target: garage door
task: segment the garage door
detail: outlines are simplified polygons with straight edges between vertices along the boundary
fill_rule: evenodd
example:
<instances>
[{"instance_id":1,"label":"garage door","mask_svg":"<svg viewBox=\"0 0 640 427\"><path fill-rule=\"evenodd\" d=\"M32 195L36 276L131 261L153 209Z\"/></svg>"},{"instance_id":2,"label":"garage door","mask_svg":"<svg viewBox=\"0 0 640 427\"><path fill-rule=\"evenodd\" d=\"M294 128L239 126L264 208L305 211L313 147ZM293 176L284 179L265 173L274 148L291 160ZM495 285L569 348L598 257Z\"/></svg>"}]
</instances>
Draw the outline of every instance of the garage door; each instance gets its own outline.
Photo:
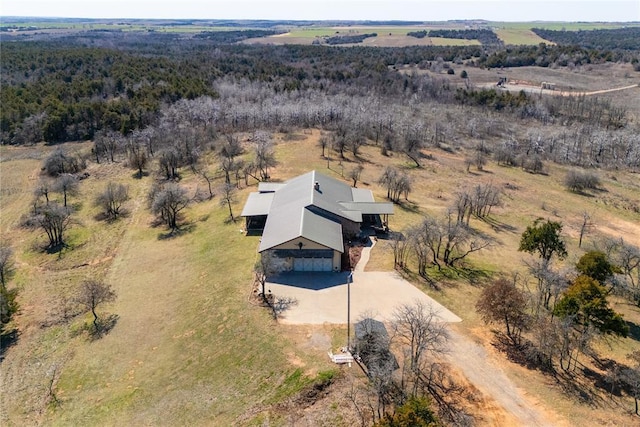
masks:
<instances>
[{"instance_id":1,"label":"garage door","mask_svg":"<svg viewBox=\"0 0 640 427\"><path fill-rule=\"evenodd\" d=\"M294 258L294 265L293 267L294 271L322 271L329 272L333 270L332 258Z\"/></svg>"}]
</instances>

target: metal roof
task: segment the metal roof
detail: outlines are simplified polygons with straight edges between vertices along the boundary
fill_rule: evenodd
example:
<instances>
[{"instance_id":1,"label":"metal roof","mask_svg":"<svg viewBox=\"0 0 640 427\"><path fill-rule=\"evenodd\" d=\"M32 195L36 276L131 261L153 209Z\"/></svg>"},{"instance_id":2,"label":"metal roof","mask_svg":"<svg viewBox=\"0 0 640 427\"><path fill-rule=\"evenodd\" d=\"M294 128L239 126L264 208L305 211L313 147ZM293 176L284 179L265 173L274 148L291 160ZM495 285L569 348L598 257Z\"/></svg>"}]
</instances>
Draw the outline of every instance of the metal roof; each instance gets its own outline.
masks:
<instances>
[{"instance_id":1,"label":"metal roof","mask_svg":"<svg viewBox=\"0 0 640 427\"><path fill-rule=\"evenodd\" d=\"M285 182L271 185L260 184L259 189L260 193L251 193L243 210L242 216L268 215L260 245L259 251L264 251L292 240L298 237L302 237L343 253L342 227L337 218L343 218L357 223L362 222L362 214L393 213L393 205L389 203L375 204L371 190L355 189L344 183L315 171L311 171Z\"/></svg>"},{"instance_id":2,"label":"metal roof","mask_svg":"<svg viewBox=\"0 0 640 427\"><path fill-rule=\"evenodd\" d=\"M258 191L261 192L274 192L281 188L285 185L284 183L262 182L261 181L258 185Z\"/></svg>"},{"instance_id":3,"label":"metal roof","mask_svg":"<svg viewBox=\"0 0 640 427\"><path fill-rule=\"evenodd\" d=\"M352 194L352 200L355 202L375 202L373 195L374 194L370 191L372 190L357 188L351 188Z\"/></svg>"},{"instance_id":4,"label":"metal roof","mask_svg":"<svg viewBox=\"0 0 640 427\"><path fill-rule=\"evenodd\" d=\"M253 192L255 193L250 193L246 203L241 214L242 217L268 215L270 211L271 206L274 195L274 193L257 193Z\"/></svg>"},{"instance_id":5,"label":"metal roof","mask_svg":"<svg viewBox=\"0 0 640 427\"><path fill-rule=\"evenodd\" d=\"M393 204L388 202L341 202L340 204L346 209L354 211L358 211L362 214L394 214L394 209Z\"/></svg>"}]
</instances>

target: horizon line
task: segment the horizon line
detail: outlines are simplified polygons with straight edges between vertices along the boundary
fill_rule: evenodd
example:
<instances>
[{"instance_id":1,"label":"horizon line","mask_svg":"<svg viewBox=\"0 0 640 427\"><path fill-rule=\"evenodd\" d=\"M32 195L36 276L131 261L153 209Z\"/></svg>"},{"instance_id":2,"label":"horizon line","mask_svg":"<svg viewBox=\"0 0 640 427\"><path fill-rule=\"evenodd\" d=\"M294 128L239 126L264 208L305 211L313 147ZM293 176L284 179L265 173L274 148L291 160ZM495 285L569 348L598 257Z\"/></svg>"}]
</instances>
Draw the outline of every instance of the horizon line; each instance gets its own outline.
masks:
<instances>
[{"instance_id":1,"label":"horizon line","mask_svg":"<svg viewBox=\"0 0 640 427\"><path fill-rule=\"evenodd\" d=\"M493 20L482 18L465 18L442 20L435 20L383 19L313 19L291 18L271 19L249 18L166 18L120 17L86 17L52 16L20 15L9 15L5 16L0 14L0 19L12 18L27 19L84 20L104 20L138 21L142 20L149 21L241 21L274 22L288 21L299 22L400 22L423 23L455 22L476 21L493 22L498 23L502 22L517 23L534 23L538 22L543 23L609 23L632 24L640 24L640 20L630 21L606 20L543 20L539 19L533 20ZM0 22L0 25L5 23Z\"/></svg>"}]
</instances>

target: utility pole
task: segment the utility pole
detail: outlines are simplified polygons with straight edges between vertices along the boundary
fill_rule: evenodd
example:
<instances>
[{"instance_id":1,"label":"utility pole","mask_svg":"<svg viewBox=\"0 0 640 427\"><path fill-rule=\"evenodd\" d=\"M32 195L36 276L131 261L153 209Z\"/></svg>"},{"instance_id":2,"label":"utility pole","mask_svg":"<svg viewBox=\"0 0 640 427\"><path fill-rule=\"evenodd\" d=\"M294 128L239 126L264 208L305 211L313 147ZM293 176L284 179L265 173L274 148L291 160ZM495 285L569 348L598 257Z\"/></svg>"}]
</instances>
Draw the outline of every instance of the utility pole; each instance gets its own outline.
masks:
<instances>
[{"instance_id":1,"label":"utility pole","mask_svg":"<svg viewBox=\"0 0 640 427\"><path fill-rule=\"evenodd\" d=\"M351 347L350 344L350 285L353 279L353 271L351 271L347 278L347 350L350 354Z\"/></svg>"}]
</instances>

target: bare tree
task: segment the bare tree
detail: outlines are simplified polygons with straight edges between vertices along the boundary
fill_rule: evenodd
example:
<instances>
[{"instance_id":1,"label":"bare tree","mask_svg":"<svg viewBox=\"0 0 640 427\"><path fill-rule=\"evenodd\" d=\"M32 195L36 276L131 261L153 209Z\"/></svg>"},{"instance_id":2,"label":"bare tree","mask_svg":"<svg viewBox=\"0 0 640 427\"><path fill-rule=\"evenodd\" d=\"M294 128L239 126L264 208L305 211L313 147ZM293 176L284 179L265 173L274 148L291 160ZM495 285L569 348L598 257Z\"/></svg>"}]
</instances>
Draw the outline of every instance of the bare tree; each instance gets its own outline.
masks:
<instances>
[{"instance_id":1,"label":"bare tree","mask_svg":"<svg viewBox=\"0 0 640 427\"><path fill-rule=\"evenodd\" d=\"M2 288L6 290L7 283L12 276L14 272L13 250L6 241L2 241L0 244L0 284Z\"/></svg>"},{"instance_id":2,"label":"bare tree","mask_svg":"<svg viewBox=\"0 0 640 427\"><path fill-rule=\"evenodd\" d=\"M128 188L123 184L117 184L109 181L104 191L98 194L94 202L95 206L100 207L108 219L115 220L121 215L123 204L129 199Z\"/></svg>"},{"instance_id":3,"label":"bare tree","mask_svg":"<svg viewBox=\"0 0 640 427\"><path fill-rule=\"evenodd\" d=\"M206 168L207 167L200 167L198 168L197 169L197 174L199 175L206 181L208 189L209 197L210 201L214 196L214 192L213 191L212 184L214 177Z\"/></svg>"},{"instance_id":4,"label":"bare tree","mask_svg":"<svg viewBox=\"0 0 640 427\"><path fill-rule=\"evenodd\" d=\"M121 133L112 131L108 131L105 136L105 140L104 142L107 154L111 162L115 162L116 155L120 153L124 146L124 139Z\"/></svg>"},{"instance_id":5,"label":"bare tree","mask_svg":"<svg viewBox=\"0 0 640 427\"><path fill-rule=\"evenodd\" d=\"M266 181L270 178L269 169L277 165L277 163L273 147L274 147L273 141L269 135L263 132L256 132L254 135L254 149L255 159L254 161L257 168L260 173L260 181Z\"/></svg>"},{"instance_id":6,"label":"bare tree","mask_svg":"<svg viewBox=\"0 0 640 427\"><path fill-rule=\"evenodd\" d=\"M317 145L322 149L322 156L324 159L326 150L329 145L330 142L328 137L325 135L321 135L320 137Z\"/></svg>"},{"instance_id":7,"label":"bare tree","mask_svg":"<svg viewBox=\"0 0 640 427\"><path fill-rule=\"evenodd\" d=\"M235 136L229 134L224 136L222 144L219 149L219 156L227 158L234 158L238 156L243 153L243 149L239 139Z\"/></svg>"},{"instance_id":8,"label":"bare tree","mask_svg":"<svg viewBox=\"0 0 640 427\"><path fill-rule=\"evenodd\" d=\"M452 208L456 214L456 223L461 224L465 223L468 227L471 215L481 218L487 217L490 213L492 208L501 204L500 198L501 190L491 184L479 184L471 190L464 190L456 194L455 202Z\"/></svg>"},{"instance_id":9,"label":"bare tree","mask_svg":"<svg viewBox=\"0 0 640 427\"><path fill-rule=\"evenodd\" d=\"M232 206L236 201L236 196L237 188L232 184L228 183L223 186L220 195L220 205L228 207L230 219L235 222L235 219L233 213Z\"/></svg>"},{"instance_id":10,"label":"bare tree","mask_svg":"<svg viewBox=\"0 0 640 427\"><path fill-rule=\"evenodd\" d=\"M62 206L55 202L52 202L43 207L36 213L32 216L32 222L44 230L49 240L49 244L48 247L52 249L62 247L64 244L64 234L70 223L70 212L67 208Z\"/></svg>"},{"instance_id":11,"label":"bare tree","mask_svg":"<svg viewBox=\"0 0 640 427\"><path fill-rule=\"evenodd\" d=\"M364 168L361 164L359 164L350 170L347 177L353 181L353 187L357 187L357 183L360 179L362 172Z\"/></svg>"},{"instance_id":12,"label":"bare tree","mask_svg":"<svg viewBox=\"0 0 640 427\"><path fill-rule=\"evenodd\" d=\"M589 213L587 211L583 211L582 216L583 217L583 221L581 225L579 239L579 248L581 248L582 243L584 235L588 229L592 225L590 222L591 217Z\"/></svg>"},{"instance_id":13,"label":"bare tree","mask_svg":"<svg viewBox=\"0 0 640 427\"><path fill-rule=\"evenodd\" d=\"M526 263L529 268L529 272L537 281L537 302L534 308L537 313L541 306L548 310L552 307L559 296L568 286L569 281L565 273L553 270L550 262L543 259L539 259Z\"/></svg>"},{"instance_id":14,"label":"bare tree","mask_svg":"<svg viewBox=\"0 0 640 427\"><path fill-rule=\"evenodd\" d=\"M457 262L462 260L472 253L483 249L489 246L491 242L464 225L458 223L452 219L452 215L448 214L440 224L439 228L442 232L441 239L439 240L438 255L446 265L453 267Z\"/></svg>"},{"instance_id":15,"label":"bare tree","mask_svg":"<svg viewBox=\"0 0 640 427\"><path fill-rule=\"evenodd\" d=\"M400 197L404 196L405 200L408 199L408 195L411 190L411 178L404 172L400 171L393 166L386 167L378 181L379 184L385 186L387 190L387 198L396 203L400 203Z\"/></svg>"},{"instance_id":16,"label":"bare tree","mask_svg":"<svg viewBox=\"0 0 640 427\"><path fill-rule=\"evenodd\" d=\"M331 146L333 150L339 153L341 159L345 159L344 152L347 146L347 134L346 136L347 130L340 128L331 136Z\"/></svg>"},{"instance_id":17,"label":"bare tree","mask_svg":"<svg viewBox=\"0 0 640 427\"><path fill-rule=\"evenodd\" d=\"M158 154L158 164L160 171L165 177L168 180L174 179L179 177L178 170L182 163L179 151L174 147L169 147L161 150Z\"/></svg>"},{"instance_id":18,"label":"bare tree","mask_svg":"<svg viewBox=\"0 0 640 427\"><path fill-rule=\"evenodd\" d=\"M393 232L389 244L392 249L394 257L394 266L397 267L402 268L406 267L407 258L409 254L410 242L402 233L397 232Z\"/></svg>"},{"instance_id":19,"label":"bare tree","mask_svg":"<svg viewBox=\"0 0 640 427\"><path fill-rule=\"evenodd\" d=\"M58 176L54 182L52 187L54 191L63 195L63 206L66 207L67 205L67 199L69 195L76 195L78 191L79 184L78 179L75 175L66 173Z\"/></svg>"},{"instance_id":20,"label":"bare tree","mask_svg":"<svg viewBox=\"0 0 640 427\"><path fill-rule=\"evenodd\" d=\"M422 278L427 278L427 269L429 262L435 259L434 251L437 246L433 241L434 233L430 228L438 225L429 219L425 219L425 221L420 225L410 230L407 234L412 237L410 242L418 267L418 273Z\"/></svg>"},{"instance_id":21,"label":"bare tree","mask_svg":"<svg viewBox=\"0 0 640 427\"><path fill-rule=\"evenodd\" d=\"M34 191L34 195L36 199L36 203L39 203L40 198L43 197L45 198L45 203L48 204L49 202L49 194L54 190L52 189L53 185L51 179L45 177L41 177L38 182Z\"/></svg>"},{"instance_id":22,"label":"bare tree","mask_svg":"<svg viewBox=\"0 0 640 427\"><path fill-rule=\"evenodd\" d=\"M378 418L386 413L386 408L392 401L392 393L395 389L395 385L393 381L393 372L399 367L396 359L391 350L391 341L389 335L384 327L380 327L381 323L373 319L370 314L365 314L359 318L359 320L356 325L356 331L355 350L357 357L366 367L366 373L372 387L375 391L377 398L377 405L376 412Z\"/></svg>"},{"instance_id":23,"label":"bare tree","mask_svg":"<svg viewBox=\"0 0 640 427\"><path fill-rule=\"evenodd\" d=\"M80 285L75 298L76 302L88 311L91 311L94 317L93 324L96 332L100 329L98 323L98 317L96 309L99 304L115 301L116 295L110 285L98 280L86 280Z\"/></svg>"},{"instance_id":24,"label":"bare tree","mask_svg":"<svg viewBox=\"0 0 640 427\"><path fill-rule=\"evenodd\" d=\"M626 356L633 361L635 366L625 369L623 373L624 382L628 385L630 393L634 400L635 408L635 414L640 415L639 409L640 395L640 350L637 350Z\"/></svg>"},{"instance_id":25,"label":"bare tree","mask_svg":"<svg viewBox=\"0 0 640 427\"><path fill-rule=\"evenodd\" d=\"M597 189L601 183L600 179L596 173L588 171L582 171L572 170L567 173L565 180L565 185L569 190L577 193L581 193L588 189Z\"/></svg>"},{"instance_id":26,"label":"bare tree","mask_svg":"<svg viewBox=\"0 0 640 427\"><path fill-rule=\"evenodd\" d=\"M186 190L177 184L173 183L166 183L165 185L152 189L149 196L151 212L157 216L161 220L173 231L178 230L180 226L178 222L181 211L185 209L190 203Z\"/></svg>"},{"instance_id":27,"label":"bare tree","mask_svg":"<svg viewBox=\"0 0 640 427\"><path fill-rule=\"evenodd\" d=\"M409 395L415 396L420 386L420 379L430 366L428 357L445 352L448 333L445 325L440 319L432 306L427 306L420 302L412 304L403 304L394 311L392 326L392 340L402 347L405 360L403 376L410 384Z\"/></svg>"},{"instance_id":28,"label":"bare tree","mask_svg":"<svg viewBox=\"0 0 640 427\"><path fill-rule=\"evenodd\" d=\"M266 290L265 288L268 278L281 272L283 268L271 251L265 251L260 254L259 257L254 266L255 279L261 289L261 293L260 295L266 303L267 299Z\"/></svg>"},{"instance_id":29,"label":"bare tree","mask_svg":"<svg viewBox=\"0 0 640 427\"><path fill-rule=\"evenodd\" d=\"M66 173L78 173L86 167L85 161L77 156L67 153L67 151L62 148L57 148L46 158L43 165L43 169L46 174L52 177L56 177L59 175Z\"/></svg>"},{"instance_id":30,"label":"bare tree","mask_svg":"<svg viewBox=\"0 0 640 427\"><path fill-rule=\"evenodd\" d=\"M237 175L243 166L242 162L238 161L234 158L230 157L223 157L220 162L220 169L224 172L225 176L225 183L231 184L231 175Z\"/></svg>"},{"instance_id":31,"label":"bare tree","mask_svg":"<svg viewBox=\"0 0 640 427\"><path fill-rule=\"evenodd\" d=\"M415 163L416 167L421 167L419 160L422 154L421 151L424 146L425 134L424 136L425 130L421 125L410 125L405 131L403 135L403 139L400 141L401 145L399 150Z\"/></svg>"},{"instance_id":32,"label":"bare tree","mask_svg":"<svg viewBox=\"0 0 640 427\"><path fill-rule=\"evenodd\" d=\"M348 133L347 138L347 144L355 158L358 156L360 147L365 144L365 137L357 131L353 130Z\"/></svg>"},{"instance_id":33,"label":"bare tree","mask_svg":"<svg viewBox=\"0 0 640 427\"><path fill-rule=\"evenodd\" d=\"M137 178L142 178L144 174L144 170L147 166L148 160L147 148L145 142L146 140L144 135L134 135L129 140L127 147L127 158L129 166L130 167L138 171Z\"/></svg>"},{"instance_id":34,"label":"bare tree","mask_svg":"<svg viewBox=\"0 0 640 427\"><path fill-rule=\"evenodd\" d=\"M528 323L528 317L526 314L526 297L524 292L516 287L515 284L503 278L501 278L484 288L476 304L476 309L481 316L485 323L503 322L506 328L506 334L516 346L519 344L522 331L525 329Z\"/></svg>"}]
</instances>

